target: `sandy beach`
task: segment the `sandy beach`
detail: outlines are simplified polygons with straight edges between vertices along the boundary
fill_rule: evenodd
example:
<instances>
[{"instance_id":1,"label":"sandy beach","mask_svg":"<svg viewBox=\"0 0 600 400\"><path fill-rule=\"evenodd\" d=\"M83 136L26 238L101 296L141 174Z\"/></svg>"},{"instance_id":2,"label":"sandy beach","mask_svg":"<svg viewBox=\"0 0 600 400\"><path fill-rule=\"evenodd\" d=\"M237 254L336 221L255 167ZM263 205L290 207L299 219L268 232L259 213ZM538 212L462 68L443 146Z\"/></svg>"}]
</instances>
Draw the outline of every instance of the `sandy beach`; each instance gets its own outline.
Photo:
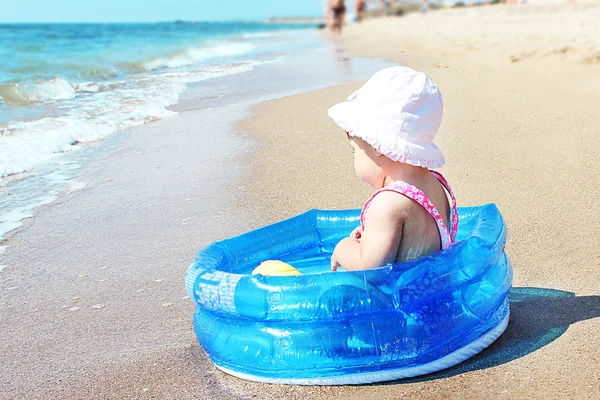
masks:
<instances>
[{"instance_id":1,"label":"sandy beach","mask_svg":"<svg viewBox=\"0 0 600 400\"><path fill-rule=\"evenodd\" d=\"M359 208L372 191L355 178L346 136L326 115L327 107L346 98L362 81L263 102L238 124L233 135L221 125L228 108L187 112L120 134L100 144L110 151L89 160L79 179L88 185L43 208L8 240L1 273L2 375L0 398L5 399L378 399L482 399L597 399L600 388L600 218L598 185L600 72L600 6L548 5L494 6L440 11L374 20L350 26L334 42L343 56L380 57L427 72L442 90L446 112L437 143L444 151L448 164L442 169L462 205L497 203L510 231L507 250L515 271L510 324L498 341L479 355L452 369L416 379L361 386L326 387L267 385L243 381L216 370L192 333L193 306L184 289L184 273L199 249L208 244L314 208ZM193 135L196 126L209 127L213 133L209 138Z\"/></svg>"}]
</instances>

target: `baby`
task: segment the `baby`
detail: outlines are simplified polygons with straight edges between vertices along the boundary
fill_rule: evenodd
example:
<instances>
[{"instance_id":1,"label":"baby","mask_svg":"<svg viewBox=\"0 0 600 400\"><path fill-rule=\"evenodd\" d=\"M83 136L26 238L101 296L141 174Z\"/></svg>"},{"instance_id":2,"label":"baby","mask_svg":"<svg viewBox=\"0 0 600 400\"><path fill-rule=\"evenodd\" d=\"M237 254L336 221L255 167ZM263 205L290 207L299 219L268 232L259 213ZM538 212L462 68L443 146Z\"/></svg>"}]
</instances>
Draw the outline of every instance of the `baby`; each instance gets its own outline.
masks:
<instances>
[{"instance_id":1,"label":"baby","mask_svg":"<svg viewBox=\"0 0 600 400\"><path fill-rule=\"evenodd\" d=\"M391 67L379 71L361 88L355 92L345 101L330 108L327 113L338 125L346 131L354 154L354 168L358 178L377 190L366 202L361 212L359 226L346 238L338 243L331 258L331 269L335 272L340 265L346 270L372 269L390 263L409 261L448 248L455 240L458 224L455 197L442 175L429 169L441 167L444 163L443 155L433 141L441 122L443 109L441 93L428 76L406 67ZM452 200L451 209L445 190L449 193Z\"/></svg>"}]
</instances>

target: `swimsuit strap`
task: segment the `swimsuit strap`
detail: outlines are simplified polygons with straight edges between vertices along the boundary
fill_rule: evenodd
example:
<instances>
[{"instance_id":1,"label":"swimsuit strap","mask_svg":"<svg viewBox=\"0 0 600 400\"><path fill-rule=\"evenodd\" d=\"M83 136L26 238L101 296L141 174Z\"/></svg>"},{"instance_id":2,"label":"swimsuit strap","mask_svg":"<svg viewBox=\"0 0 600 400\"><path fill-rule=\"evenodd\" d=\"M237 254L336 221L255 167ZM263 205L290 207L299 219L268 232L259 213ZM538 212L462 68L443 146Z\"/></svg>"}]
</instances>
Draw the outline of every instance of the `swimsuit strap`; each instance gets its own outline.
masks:
<instances>
[{"instance_id":1,"label":"swimsuit strap","mask_svg":"<svg viewBox=\"0 0 600 400\"><path fill-rule=\"evenodd\" d=\"M380 193L386 191L392 191L403 195L411 199L421 205L434 219L438 227L440 235L442 249L448 248L455 240L458 223L458 219L456 211L456 202L454 196L449 187L445 179L438 173L432 174L437 178L445 189L449 192L452 199L452 230L449 232L441 216L436 208L424 192L415 186L402 181L398 181L391 184L376 191L367 201L363 207L360 217L361 227L364 231L364 225L365 215L374 197Z\"/></svg>"},{"instance_id":2,"label":"swimsuit strap","mask_svg":"<svg viewBox=\"0 0 600 400\"><path fill-rule=\"evenodd\" d=\"M456 236L458 229L459 218L457 210L456 199L450 186L447 181L442 174L436 171L430 171L432 175L438 179L438 180L449 194L451 198L452 205L451 212L451 226L450 233L451 241L454 242L456 241Z\"/></svg>"}]
</instances>

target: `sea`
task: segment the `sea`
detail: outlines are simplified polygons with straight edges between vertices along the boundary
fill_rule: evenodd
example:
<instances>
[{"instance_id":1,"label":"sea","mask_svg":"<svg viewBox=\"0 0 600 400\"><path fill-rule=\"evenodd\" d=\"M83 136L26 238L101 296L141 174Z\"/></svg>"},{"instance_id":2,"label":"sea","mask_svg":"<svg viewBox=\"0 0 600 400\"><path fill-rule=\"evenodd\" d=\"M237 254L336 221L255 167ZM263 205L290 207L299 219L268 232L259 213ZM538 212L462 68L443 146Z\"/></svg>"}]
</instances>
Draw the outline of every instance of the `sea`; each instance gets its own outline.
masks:
<instances>
[{"instance_id":1,"label":"sea","mask_svg":"<svg viewBox=\"0 0 600 400\"><path fill-rule=\"evenodd\" d=\"M377 60L351 60L335 42L324 40L315 23L223 22L176 22L138 24L112 23L104 24L0 24L0 168L0 242L27 218L31 217L38 206L54 201L61 191L80 190L86 183L71 179L84 164L72 161L68 156L121 131L198 108L210 108L223 101L262 100L366 78L376 69ZM252 84L246 76L263 76ZM270 71L280 71L278 82ZM266 73L251 75L262 68Z\"/></svg>"}]
</instances>

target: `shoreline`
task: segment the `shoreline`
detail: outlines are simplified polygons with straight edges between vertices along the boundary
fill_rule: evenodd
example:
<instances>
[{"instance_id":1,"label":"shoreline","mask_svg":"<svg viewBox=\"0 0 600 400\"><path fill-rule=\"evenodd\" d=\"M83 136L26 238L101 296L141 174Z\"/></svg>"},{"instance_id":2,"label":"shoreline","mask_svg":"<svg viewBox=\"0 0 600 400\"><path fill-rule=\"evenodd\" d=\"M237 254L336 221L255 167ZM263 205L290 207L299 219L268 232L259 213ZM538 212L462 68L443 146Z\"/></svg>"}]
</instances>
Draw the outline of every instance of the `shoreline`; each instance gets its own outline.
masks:
<instances>
[{"instance_id":1,"label":"shoreline","mask_svg":"<svg viewBox=\"0 0 600 400\"><path fill-rule=\"evenodd\" d=\"M349 80L356 76L366 76L366 72L386 64L378 59L347 58L339 56L330 43L326 42L315 32L306 31L300 45L296 44L285 53L268 60L250 61L254 66L251 70L227 74L207 80L193 81L188 84L177 102L164 108L166 113L181 113L207 109L227 107L243 104L249 107L254 104L316 89ZM115 132L102 139L79 145L64 152L55 154L49 159L40 163L34 168L18 174L14 174L0 179L0 192L4 197L0 202L0 246L7 243L9 239L29 219L35 216L37 207L51 203L66 193L85 187L85 183L79 182L77 178L79 170L85 169L87 160L103 156L97 152L106 151L105 141L110 141L112 137L134 129L131 128ZM318 73L310 71L315 64L321 65ZM168 114L157 120L158 122L174 117ZM147 124L140 124L135 129L144 129ZM338 64L347 64L343 68Z\"/></svg>"},{"instance_id":2,"label":"shoreline","mask_svg":"<svg viewBox=\"0 0 600 400\"><path fill-rule=\"evenodd\" d=\"M347 60L350 70L340 72L328 51L311 56L290 57L288 63L298 63L295 70L285 63L268 65L263 69L209 83L209 91L222 90L229 94L218 98L220 104L213 104L214 94L204 98L199 87L191 88L192 96L181 103L178 115L116 134L91 146L76 180L87 184L85 188L59 196L57 200L36 210L35 216L11 234L2 253L0 297L5 305L3 339L9 344L2 355L5 380L0 386L0 398L177 398L245 398L250 389L229 384L228 378L220 376L199 346L192 329L193 304L186 295L183 280L187 268L199 250L212 242L253 229L264 219L259 210L250 208L243 214L237 211L233 202L249 181L248 166L238 160L255 145L253 140L235 131L234 122L251 116L251 104L300 91L309 91L306 85L282 80L286 75L307 76L297 82L310 82L311 88L326 83L328 79L352 79L381 64L379 60ZM226 91L245 81L263 90L252 95ZM319 62L320 76L309 79L315 72L302 66Z\"/></svg>"}]
</instances>

